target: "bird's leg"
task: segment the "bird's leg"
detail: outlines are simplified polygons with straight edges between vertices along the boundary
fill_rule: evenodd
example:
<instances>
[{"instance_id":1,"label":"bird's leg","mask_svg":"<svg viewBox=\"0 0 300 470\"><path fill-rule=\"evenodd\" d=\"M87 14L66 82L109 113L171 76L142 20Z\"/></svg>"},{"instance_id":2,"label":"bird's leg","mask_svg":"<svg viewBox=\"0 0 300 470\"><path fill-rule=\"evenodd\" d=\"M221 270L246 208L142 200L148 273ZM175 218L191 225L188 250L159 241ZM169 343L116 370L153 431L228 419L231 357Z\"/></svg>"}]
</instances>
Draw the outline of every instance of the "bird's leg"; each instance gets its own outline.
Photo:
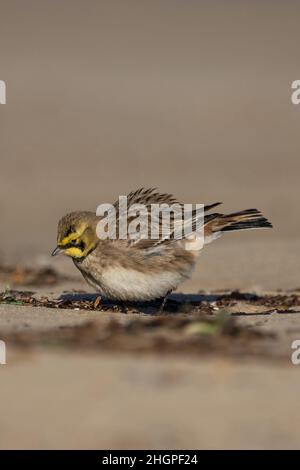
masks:
<instances>
[{"instance_id":1,"label":"bird's leg","mask_svg":"<svg viewBox=\"0 0 300 470\"><path fill-rule=\"evenodd\" d=\"M166 295L164 297L161 304L159 309L158 312L158 313L162 313L166 303L168 297L171 293L173 291L169 290L171 291L168 291Z\"/></svg>"}]
</instances>

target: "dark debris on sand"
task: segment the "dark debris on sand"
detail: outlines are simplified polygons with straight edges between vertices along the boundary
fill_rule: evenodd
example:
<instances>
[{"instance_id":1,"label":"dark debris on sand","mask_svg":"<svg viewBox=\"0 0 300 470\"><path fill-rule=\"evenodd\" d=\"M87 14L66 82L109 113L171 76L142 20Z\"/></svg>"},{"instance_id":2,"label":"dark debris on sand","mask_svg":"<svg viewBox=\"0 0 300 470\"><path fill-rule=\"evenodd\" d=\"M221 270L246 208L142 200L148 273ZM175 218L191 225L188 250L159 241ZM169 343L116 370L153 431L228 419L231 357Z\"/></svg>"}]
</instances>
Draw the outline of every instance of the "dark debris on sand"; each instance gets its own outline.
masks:
<instances>
[{"instance_id":1,"label":"dark debris on sand","mask_svg":"<svg viewBox=\"0 0 300 470\"><path fill-rule=\"evenodd\" d=\"M254 309L253 313L263 308L263 314L267 315L273 312L283 313L300 312L300 295L292 293L260 296L248 293L232 292L195 296L173 296L167 302L165 312L159 312L159 303L153 303L149 306L138 304L113 304L104 301L97 295L64 294L58 299L38 298L30 291L7 291L0 294L0 303L24 306L45 307L62 310L67 309L83 311L108 311L132 315L99 317L86 321L81 325L57 327L46 331L38 331L29 330L6 334L0 332L3 339L23 347L46 346L56 346L83 350L88 349L113 352L150 353L168 353L186 355L197 355L214 354L239 358L257 356L271 359L282 357L282 352L277 348L275 335L238 323L234 307L238 306L238 315L246 314L248 306Z\"/></svg>"},{"instance_id":2,"label":"dark debris on sand","mask_svg":"<svg viewBox=\"0 0 300 470\"><path fill-rule=\"evenodd\" d=\"M212 354L239 358L257 356L266 358L270 357L270 345L274 339L274 335L263 333L238 326L234 318L223 314L208 318L168 316L154 317L141 317L131 318L125 321L114 319L104 322L88 321L81 325L60 327L47 331L24 331L0 335L6 342L22 348L45 347L59 347L84 351L118 352L131 353L169 354L185 356L204 356Z\"/></svg>"},{"instance_id":3,"label":"dark debris on sand","mask_svg":"<svg viewBox=\"0 0 300 470\"><path fill-rule=\"evenodd\" d=\"M261 307L265 308L264 315L275 311L279 313L291 312L295 309L300 312L300 295L294 294L259 295L248 293L242 293L238 291L228 293L192 296L188 295L179 295L177 299L172 297L167 300L163 312L159 312L165 315L177 313L183 314L214 315L218 312L223 311L230 313L230 309L239 303L241 309L239 314L243 315L243 306L250 305L257 308ZM61 295L58 299L50 299L46 296L42 297L35 296L33 291L6 290L0 294L0 304L5 304L28 305L36 307L43 307L59 309L66 309L108 311L114 311L122 313L156 313L159 311L160 301L149 302L145 303L134 303L126 302L113 303L102 299L99 295L87 294L66 293Z\"/></svg>"}]
</instances>

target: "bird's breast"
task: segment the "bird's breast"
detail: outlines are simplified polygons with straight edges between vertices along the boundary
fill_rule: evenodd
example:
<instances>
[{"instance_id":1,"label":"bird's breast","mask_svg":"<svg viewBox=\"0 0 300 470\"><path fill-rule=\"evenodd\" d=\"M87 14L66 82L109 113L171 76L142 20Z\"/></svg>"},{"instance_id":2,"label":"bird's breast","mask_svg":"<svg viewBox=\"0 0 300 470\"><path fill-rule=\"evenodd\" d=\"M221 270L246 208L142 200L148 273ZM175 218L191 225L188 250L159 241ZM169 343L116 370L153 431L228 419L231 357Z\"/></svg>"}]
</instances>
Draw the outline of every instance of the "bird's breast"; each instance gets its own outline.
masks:
<instances>
[{"instance_id":1,"label":"bird's breast","mask_svg":"<svg viewBox=\"0 0 300 470\"><path fill-rule=\"evenodd\" d=\"M164 271L153 273L142 272L130 269L125 269L121 267L113 267L103 271L99 284L100 288L105 295L110 298L124 300L139 301L150 300L165 296L170 291L176 288L183 280L185 276L181 273L177 271Z\"/></svg>"}]
</instances>

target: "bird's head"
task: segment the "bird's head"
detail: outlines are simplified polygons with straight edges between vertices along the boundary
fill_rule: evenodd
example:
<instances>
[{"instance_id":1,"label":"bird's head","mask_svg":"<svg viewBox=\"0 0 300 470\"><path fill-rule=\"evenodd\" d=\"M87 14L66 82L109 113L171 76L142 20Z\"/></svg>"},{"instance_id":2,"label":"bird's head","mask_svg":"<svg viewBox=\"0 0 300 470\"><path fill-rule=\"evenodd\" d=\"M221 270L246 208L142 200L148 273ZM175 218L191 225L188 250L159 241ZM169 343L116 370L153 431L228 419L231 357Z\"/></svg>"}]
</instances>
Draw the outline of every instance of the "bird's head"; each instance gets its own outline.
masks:
<instances>
[{"instance_id":1,"label":"bird's head","mask_svg":"<svg viewBox=\"0 0 300 470\"><path fill-rule=\"evenodd\" d=\"M94 212L73 212L64 216L58 223L57 246L52 253L52 256L62 253L75 259L81 259L87 256L97 245L99 240L96 233L96 225L98 220Z\"/></svg>"}]
</instances>

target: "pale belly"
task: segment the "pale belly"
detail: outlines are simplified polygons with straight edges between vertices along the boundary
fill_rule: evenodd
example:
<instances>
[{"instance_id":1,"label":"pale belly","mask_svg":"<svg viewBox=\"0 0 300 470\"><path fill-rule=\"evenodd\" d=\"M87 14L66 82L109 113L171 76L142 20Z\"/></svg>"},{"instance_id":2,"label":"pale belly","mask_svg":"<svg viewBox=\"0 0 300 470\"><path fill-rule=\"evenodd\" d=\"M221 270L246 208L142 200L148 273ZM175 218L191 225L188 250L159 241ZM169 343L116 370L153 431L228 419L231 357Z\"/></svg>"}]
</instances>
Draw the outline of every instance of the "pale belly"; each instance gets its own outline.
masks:
<instances>
[{"instance_id":1,"label":"pale belly","mask_svg":"<svg viewBox=\"0 0 300 470\"><path fill-rule=\"evenodd\" d=\"M188 277L190 272L184 272L164 271L160 273L144 273L134 270L117 267L113 268L109 268L103 271L100 278L96 280L88 273L81 270L87 282L103 295L108 298L116 300L141 301L151 300L165 296L170 291L175 289Z\"/></svg>"}]
</instances>

